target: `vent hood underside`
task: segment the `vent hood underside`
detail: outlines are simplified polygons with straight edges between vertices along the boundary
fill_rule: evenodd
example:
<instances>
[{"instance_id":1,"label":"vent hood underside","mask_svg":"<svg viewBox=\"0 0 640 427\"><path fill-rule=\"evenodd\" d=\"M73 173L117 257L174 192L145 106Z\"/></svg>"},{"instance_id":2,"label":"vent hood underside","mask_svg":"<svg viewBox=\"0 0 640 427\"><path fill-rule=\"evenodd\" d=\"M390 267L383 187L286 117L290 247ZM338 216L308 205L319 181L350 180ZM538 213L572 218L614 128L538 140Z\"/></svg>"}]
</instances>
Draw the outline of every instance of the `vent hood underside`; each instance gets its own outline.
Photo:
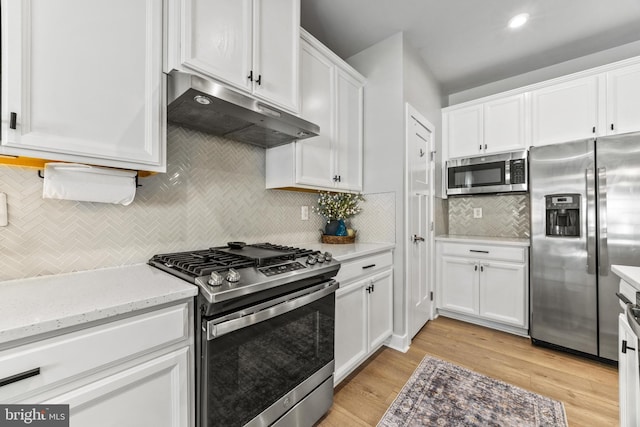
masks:
<instances>
[{"instance_id":1,"label":"vent hood underside","mask_svg":"<svg viewBox=\"0 0 640 427\"><path fill-rule=\"evenodd\" d=\"M168 97L169 101L167 118L169 122L204 132L267 148L318 135L320 130L318 126L291 114L263 104L259 101L214 82L191 74L174 70L169 74L168 85Z\"/></svg>"}]
</instances>

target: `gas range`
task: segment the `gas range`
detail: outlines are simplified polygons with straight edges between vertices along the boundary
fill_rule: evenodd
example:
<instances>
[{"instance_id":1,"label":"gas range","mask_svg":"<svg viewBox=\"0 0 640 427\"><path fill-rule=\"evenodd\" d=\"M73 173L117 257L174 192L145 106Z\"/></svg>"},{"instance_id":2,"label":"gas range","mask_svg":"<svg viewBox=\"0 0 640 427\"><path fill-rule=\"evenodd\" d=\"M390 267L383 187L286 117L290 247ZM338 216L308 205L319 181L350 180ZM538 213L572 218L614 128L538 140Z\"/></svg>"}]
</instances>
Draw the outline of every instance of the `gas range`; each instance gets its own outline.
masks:
<instances>
[{"instance_id":1,"label":"gas range","mask_svg":"<svg viewBox=\"0 0 640 427\"><path fill-rule=\"evenodd\" d=\"M340 263L332 258L331 253L268 243L246 244L239 242L230 242L227 246L214 247L201 250L155 255L149 260L149 264L197 285L201 298L210 304L222 304L243 297L247 297L257 293L267 292L271 294L280 293L278 289L291 283L304 283L307 279L327 278L335 276L340 268Z\"/></svg>"}]
</instances>

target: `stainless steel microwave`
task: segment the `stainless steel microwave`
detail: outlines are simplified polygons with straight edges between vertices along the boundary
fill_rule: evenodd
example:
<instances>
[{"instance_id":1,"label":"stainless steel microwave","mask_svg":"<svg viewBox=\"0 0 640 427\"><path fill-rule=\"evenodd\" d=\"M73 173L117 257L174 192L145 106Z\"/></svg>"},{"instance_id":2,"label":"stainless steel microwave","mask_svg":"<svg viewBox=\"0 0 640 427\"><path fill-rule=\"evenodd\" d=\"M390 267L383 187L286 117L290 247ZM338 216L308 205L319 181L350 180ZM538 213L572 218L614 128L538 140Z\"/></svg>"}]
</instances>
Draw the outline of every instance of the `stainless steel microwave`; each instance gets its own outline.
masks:
<instances>
[{"instance_id":1,"label":"stainless steel microwave","mask_svg":"<svg viewBox=\"0 0 640 427\"><path fill-rule=\"evenodd\" d=\"M528 177L527 150L514 152L449 160L446 164L446 195L460 195L515 192L528 192Z\"/></svg>"}]
</instances>

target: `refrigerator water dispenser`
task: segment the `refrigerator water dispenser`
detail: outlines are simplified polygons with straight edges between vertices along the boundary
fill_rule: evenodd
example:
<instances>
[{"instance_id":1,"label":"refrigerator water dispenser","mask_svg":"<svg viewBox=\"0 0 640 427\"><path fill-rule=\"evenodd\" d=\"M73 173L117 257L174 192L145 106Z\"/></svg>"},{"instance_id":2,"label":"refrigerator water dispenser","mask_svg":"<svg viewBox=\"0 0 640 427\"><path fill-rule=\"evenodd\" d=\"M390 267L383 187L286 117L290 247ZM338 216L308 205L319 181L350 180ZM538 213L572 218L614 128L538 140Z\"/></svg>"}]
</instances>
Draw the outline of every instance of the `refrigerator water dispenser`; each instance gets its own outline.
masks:
<instances>
[{"instance_id":1,"label":"refrigerator water dispenser","mask_svg":"<svg viewBox=\"0 0 640 427\"><path fill-rule=\"evenodd\" d=\"M580 194L555 194L555 195L545 195L546 213L546 236L569 237L580 237Z\"/></svg>"}]
</instances>

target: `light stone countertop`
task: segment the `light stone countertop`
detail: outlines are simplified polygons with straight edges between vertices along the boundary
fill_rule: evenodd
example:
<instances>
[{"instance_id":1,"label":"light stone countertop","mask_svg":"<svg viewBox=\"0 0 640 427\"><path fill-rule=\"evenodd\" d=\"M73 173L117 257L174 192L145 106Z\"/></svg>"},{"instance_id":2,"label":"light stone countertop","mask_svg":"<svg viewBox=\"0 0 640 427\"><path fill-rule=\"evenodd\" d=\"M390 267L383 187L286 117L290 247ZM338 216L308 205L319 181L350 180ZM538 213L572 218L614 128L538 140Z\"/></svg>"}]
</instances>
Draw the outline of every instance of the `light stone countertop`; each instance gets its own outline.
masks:
<instances>
[{"instance_id":1,"label":"light stone countertop","mask_svg":"<svg viewBox=\"0 0 640 427\"><path fill-rule=\"evenodd\" d=\"M530 238L520 238L498 237L478 236L456 235L441 235L435 237L435 241L444 241L464 243L489 244L497 244L509 246L528 247L530 246Z\"/></svg>"},{"instance_id":2,"label":"light stone countertop","mask_svg":"<svg viewBox=\"0 0 640 427\"><path fill-rule=\"evenodd\" d=\"M0 282L0 346L5 343L91 322L129 313L163 304L190 298L198 294L197 287L151 266L143 264L129 266L117 267Z\"/></svg>"},{"instance_id":3,"label":"light stone countertop","mask_svg":"<svg viewBox=\"0 0 640 427\"><path fill-rule=\"evenodd\" d=\"M358 242L350 244L326 244L316 242L312 243L306 242L294 246L302 247L313 250L317 250L323 252L330 252L336 260L343 262L352 259L394 249L396 245L393 243L364 243Z\"/></svg>"},{"instance_id":4,"label":"light stone countertop","mask_svg":"<svg viewBox=\"0 0 640 427\"><path fill-rule=\"evenodd\" d=\"M622 279L630 285L634 287L638 291L640 291L640 267L633 266L613 265L611 267L612 272L619 276Z\"/></svg>"}]
</instances>

